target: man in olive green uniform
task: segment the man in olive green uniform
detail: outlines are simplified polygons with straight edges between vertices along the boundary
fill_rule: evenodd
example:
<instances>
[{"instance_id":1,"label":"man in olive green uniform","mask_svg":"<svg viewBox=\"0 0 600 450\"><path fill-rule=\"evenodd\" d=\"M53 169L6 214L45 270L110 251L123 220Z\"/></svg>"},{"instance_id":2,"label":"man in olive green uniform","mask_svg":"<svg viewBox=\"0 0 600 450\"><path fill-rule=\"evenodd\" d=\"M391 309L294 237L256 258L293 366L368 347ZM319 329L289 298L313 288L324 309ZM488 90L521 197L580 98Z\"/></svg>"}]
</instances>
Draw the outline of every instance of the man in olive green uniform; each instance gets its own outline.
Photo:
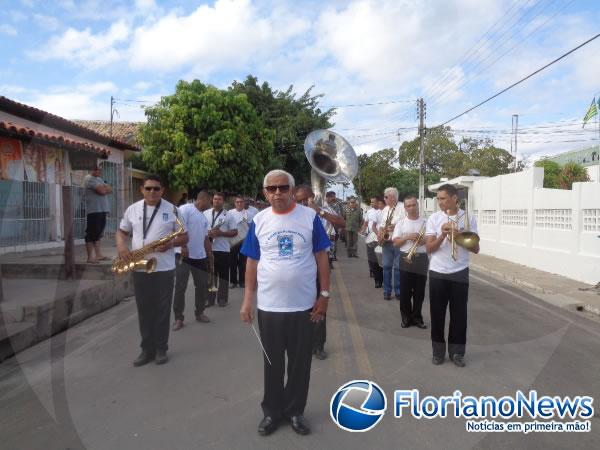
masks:
<instances>
[{"instance_id":1,"label":"man in olive green uniform","mask_svg":"<svg viewBox=\"0 0 600 450\"><path fill-rule=\"evenodd\" d=\"M355 197L350 197L348 206L345 212L346 229L347 247L348 257L353 257L357 258L357 237L363 221L362 212L361 208L358 205Z\"/></svg>"}]
</instances>

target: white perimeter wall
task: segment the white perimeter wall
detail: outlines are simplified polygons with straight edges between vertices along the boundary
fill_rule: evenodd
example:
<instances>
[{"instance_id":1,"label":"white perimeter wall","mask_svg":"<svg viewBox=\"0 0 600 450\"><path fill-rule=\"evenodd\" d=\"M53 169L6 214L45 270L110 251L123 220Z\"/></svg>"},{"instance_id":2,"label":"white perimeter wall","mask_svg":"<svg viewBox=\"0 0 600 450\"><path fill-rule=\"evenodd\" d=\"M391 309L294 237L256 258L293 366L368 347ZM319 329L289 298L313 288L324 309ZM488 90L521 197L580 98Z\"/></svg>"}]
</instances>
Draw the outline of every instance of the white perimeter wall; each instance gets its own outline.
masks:
<instances>
[{"instance_id":1,"label":"white perimeter wall","mask_svg":"<svg viewBox=\"0 0 600 450\"><path fill-rule=\"evenodd\" d=\"M591 284L600 282L600 182L574 183L572 190L543 189L543 168L532 168L526 171L479 180L474 182L470 195L471 210L478 222L482 253ZM429 200L426 204L426 210L438 209Z\"/></svg>"}]
</instances>

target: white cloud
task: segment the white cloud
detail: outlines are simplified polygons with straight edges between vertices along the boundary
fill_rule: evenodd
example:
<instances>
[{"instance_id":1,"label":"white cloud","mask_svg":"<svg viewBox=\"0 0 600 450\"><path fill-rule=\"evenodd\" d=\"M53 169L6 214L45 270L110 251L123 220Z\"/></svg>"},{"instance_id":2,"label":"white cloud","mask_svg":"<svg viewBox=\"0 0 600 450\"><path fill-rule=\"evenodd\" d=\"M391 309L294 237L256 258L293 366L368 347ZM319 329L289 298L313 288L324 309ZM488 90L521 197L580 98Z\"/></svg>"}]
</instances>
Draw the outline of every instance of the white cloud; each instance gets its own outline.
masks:
<instances>
[{"instance_id":1,"label":"white cloud","mask_svg":"<svg viewBox=\"0 0 600 450\"><path fill-rule=\"evenodd\" d=\"M0 33L9 36L16 36L18 33L17 34L17 30L14 26L7 24L0 24Z\"/></svg>"},{"instance_id":2,"label":"white cloud","mask_svg":"<svg viewBox=\"0 0 600 450\"><path fill-rule=\"evenodd\" d=\"M135 0L135 5L137 9L142 10L148 10L156 8L156 4L154 0Z\"/></svg>"},{"instance_id":3,"label":"white cloud","mask_svg":"<svg viewBox=\"0 0 600 450\"><path fill-rule=\"evenodd\" d=\"M52 31L57 30L60 24L58 19L54 17L40 14L34 14L33 17L36 23L41 27L47 30Z\"/></svg>"},{"instance_id":4,"label":"white cloud","mask_svg":"<svg viewBox=\"0 0 600 450\"><path fill-rule=\"evenodd\" d=\"M189 15L181 17L175 13L170 13L156 22L136 29L131 49L131 64L133 68L146 70L171 71L192 67L192 74L207 74L220 69L232 70L260 60L267 60L277 51L281 49L289 39L307 30L309 24L306 20L286 14L280 9L275 11L268 17L260 17L259 13L249 0L217 0L214 6L202 5Z\"/></svg>"},{"instance_id":5,"label":"white cloud","mask_svg":"<svg viewBox=\"0 0 600 450\"><path fill-rule=\"evenodd\" d=\"M54 37L40 50L30 53L36 58L43 60L63 59L73 64L93 68L101 67L115 62L123 57L122 53L115 45L126 41L130 33L129 27L123 20L115 23L104 33L93 34L89 28L79 31L73 28L68 28L62 35Z\"/></svg>"}]
</instances>

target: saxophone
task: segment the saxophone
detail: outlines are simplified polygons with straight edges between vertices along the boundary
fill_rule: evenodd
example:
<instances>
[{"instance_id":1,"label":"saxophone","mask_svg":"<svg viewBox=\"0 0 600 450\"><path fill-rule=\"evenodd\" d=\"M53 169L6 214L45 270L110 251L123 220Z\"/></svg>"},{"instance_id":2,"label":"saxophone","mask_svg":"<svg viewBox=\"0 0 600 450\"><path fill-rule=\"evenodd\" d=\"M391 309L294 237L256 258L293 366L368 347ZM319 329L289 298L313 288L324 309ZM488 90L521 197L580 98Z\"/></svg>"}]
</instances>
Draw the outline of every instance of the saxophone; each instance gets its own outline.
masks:
<instances>
[{"instance_id":1,"label":"saxophone","mask_svg":"<svg viewBox=\"0 0 600 450\"><path fill-rule=\"evenodd\" d=\"M111 268L112 272L118 275L124 274L138 269L142 269L147 273L151 273L156 270L157 262L156 258L143 259L145 256L156 251L157 248L167 243L185 232L184 226L178 216L176 208L174 210L176 221L179 227L177 230L155 241L149 243L139 249L132 251L127 258L122 258L118 257L114 259Z\"/></svg>"},{"instance_id":2,"label":"saxophone","mask_svg":"<svg viewBox=\"0 0 600 450\"><path fill-rule=\"evenodd\" d=\"M384 227L384 230L378 242L379 245L382 246L388 241L391 239L391 234L388 230L388 229L391 225L393 218L395 207L394 207L389 210Z\"/></svg>"}]
</instances>

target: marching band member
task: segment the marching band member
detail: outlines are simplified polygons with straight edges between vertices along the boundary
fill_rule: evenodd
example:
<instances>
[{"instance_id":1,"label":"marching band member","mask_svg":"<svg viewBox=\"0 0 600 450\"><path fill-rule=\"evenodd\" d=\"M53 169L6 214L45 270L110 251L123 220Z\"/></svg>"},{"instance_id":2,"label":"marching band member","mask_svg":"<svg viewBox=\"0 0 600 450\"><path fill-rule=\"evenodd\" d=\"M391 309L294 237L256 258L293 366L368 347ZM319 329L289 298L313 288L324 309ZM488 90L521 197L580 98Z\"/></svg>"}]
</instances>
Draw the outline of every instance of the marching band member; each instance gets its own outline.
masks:
<instances>
[{"instance_id":1,"label":"marching band member","mask_svg":"<svg viewBox=\"0 0 600 450\"><path fill-rule=\"evenodd\" d=\"M452 234L456 235L461 230L465 228L464 217L464 210L458 208L458 193L455 185L445 184L438 189L437 199L440 210L428 218L426 229L426 244L427 252L431 255L429 269L429 276L431 324L431 334L433 354L432 363L438 365L444 362L446 350L446 342L444 333L446 310L450 310L450 319L448 339L448 353L451 361L460 368L465 366L464 357L466 345L467 315L467 307L469 284L469 251L479 254L479 244L470 250L456 245L456 260L452 256ZM477 232L477 224L472 216L469 221L472 232Z\"/></svg>"},{"instance_id":2,"label":"marching band member","mask_svg":"<svg viewBox=\"0 0 600 450\"><path fill-rule=\"evenodd\" d=\"M370 202L371 206L364 215L364 220L361 232L368 236L370 232L373 232L373 225L378 221L379 213L384 206L382 198L381 200L381 206L377 197L372 197ZM366 251L370 275L374 278L375 288L381 288L383 281L383 274L382 267L378 264L373 245L366 245Z\"/></svg>"},{"instance_id":3,"label":"marching band member","mask_svg":"<svg viewBox=\"0 0 600 450\"><path fill-rule=\"evenodd\" d=\"M149 273L140 270L133 273L133 281L137 308L138 312L142 351L132 364L137 367L144 365L154 360L156 364L163 364L168 361L167 352L168 348L169 326L175 267L175 259L174 246L185 245L189 239L185 232L157 248L157 252L147 257L155 257L157 261L156 271ZM160 177L156 175L146 175L141 188L144 199L130 205L125 212L116 234L117 249L120 258L129 259L130 253L127 243L132 233L132 250L139 249L174 232L178 227L174 205L161 198L164 190Z\"/></svg>"},{"instance_id":4,"label":"marching band member","mask_svg":"<svg viewBox=\"0 0 600 450\"><path fill-rule=\"evenodd\" d=\"M223 209L224 195L221 191L213 194L213 207L203 212L208 221L209 225L208 235L212 242L212 250L214 258L214 268L215 274L218 279L218 291L216 295L217 302L220 307L225 307L228 303L229 275L230 257L229 258L230 248L229 238L237 235L237 224L233 215ZM215 303L215 292L209 292L207 306L213 306Z\"/></svg>"},{"instance_id":5,"label":"marching band member","mask_svg":"<svg viewBox=\"0 0 600 450\"><path fill-rule=\"evenodd\" d=\"M424 299L427 278L428 262L424 239L426 220L419 216L419 206L415 195L408 195L404 200L405 218L396 224L392 238L394 246L399 248L400 252L400 301L401 323L402 329L414 325L422 329L426 328L421 312ZM412 250L415 254L409 255ZM410 257L410 262L406 259Z\"/></svg>"},{"instance_id":6,"label":"marching band member","mask_svg":"<svg viewBox=\"0 0 600 450\"><path fill-rule=\"evenodd\" d=\"M396 224L404 218L404 212L402 206L398 201L398 190L393 187L387 187L384 192L384 200L386 205L381 212L377 227L377 234L383 249L382 262L383 270L384 300L391 300L392 284L393 277L393 286L396 299L400 300L399 250L392 245L392 235Z\"/></svg>"},{"instance_id":7,"label":"marching band member","mask_svg":"<svg viewBox=\"0 0 600 450\"><path fill-rule=\"evenodd\" d=\"M331 236L335 236L335 226L342 228L346 226L344 219L337 214L333 209L326 205L319 207L313 202L315 196L310 186L306 185L296 187L295 194L296 203L313 208L319 216L326 232L329 236L330 242L334 242ZM319 322L315 323L313 337L313 353L317 359L323 360L327 358L327 353L324 349L324 345L326 341L326 315L324 315L323 320ZM329 252L329 259L330 269L332 266L331 248ZM317 284L320 283L317 276Z\"/></svg>"},{"instance_id":8,"label":"marching band member","mask_svg":"<svg viewBox=\"0 0 600 450\"><path fill-rule=\"evenodd\" d=\"M263 182L264 194L271 206L255 216L242 247L242 252L247 256L246 277L246 287L240 315L242 321L251 324L254 316L253 305L255 294L257 299L257 312L260 335L264 349L264 393L262 405L264 416L258 427L258 434L265 436L275 431L281 419L287 418L295 432L302 435L310 434L310 429L303 415L308 395L312 357L312 345L313 323L324 320L329 300L329 273L327 252L330 242L317 213L312 209L296 203L293 196L294 178L284 170L274 170L266 174ZM287 354L287 380L284 385ZM317 290L317 273L320 286Z\"/></svg>"},{"instance_id":9,"label":"marching band member","mask_svg":"<svg viewBox=\"0 0 600 450\"><path fill-rule=\"evenodd\" d=\"M208 287L207 271L208 267L208 257L211 257L211 246L208 236L208 222L202 211L207 208L211 198L206 191L199 191L193 203L186 203L179 207L179 214L186 227L189 238L188 243L180 248L177 256L182 258L181 263L176 267L175 290L173 308L175 321L172 330L177 331L184 327L185 293L187 289L190 272L194 282L195 296L195 316L197 321L206 323L211 321L204 313Z\"/></svg>"},{"instance_id":10,"label":"marching band member","mask_svg":"<svg viewBox=\"0 0 600 450\"><path fill-rule=\"evenodd\" d=\"M240 253L241 243L230 249L230 288L237 288L239 279L239 287L244 288L245 265L246 257ZM249 209L244 209L245 203L243 197L237 195L234 200L234 209L229 210L229 214L233 215L236 223L236 229L244 220L247 224L251 221Z\"/></svg>"}]
</instances>

